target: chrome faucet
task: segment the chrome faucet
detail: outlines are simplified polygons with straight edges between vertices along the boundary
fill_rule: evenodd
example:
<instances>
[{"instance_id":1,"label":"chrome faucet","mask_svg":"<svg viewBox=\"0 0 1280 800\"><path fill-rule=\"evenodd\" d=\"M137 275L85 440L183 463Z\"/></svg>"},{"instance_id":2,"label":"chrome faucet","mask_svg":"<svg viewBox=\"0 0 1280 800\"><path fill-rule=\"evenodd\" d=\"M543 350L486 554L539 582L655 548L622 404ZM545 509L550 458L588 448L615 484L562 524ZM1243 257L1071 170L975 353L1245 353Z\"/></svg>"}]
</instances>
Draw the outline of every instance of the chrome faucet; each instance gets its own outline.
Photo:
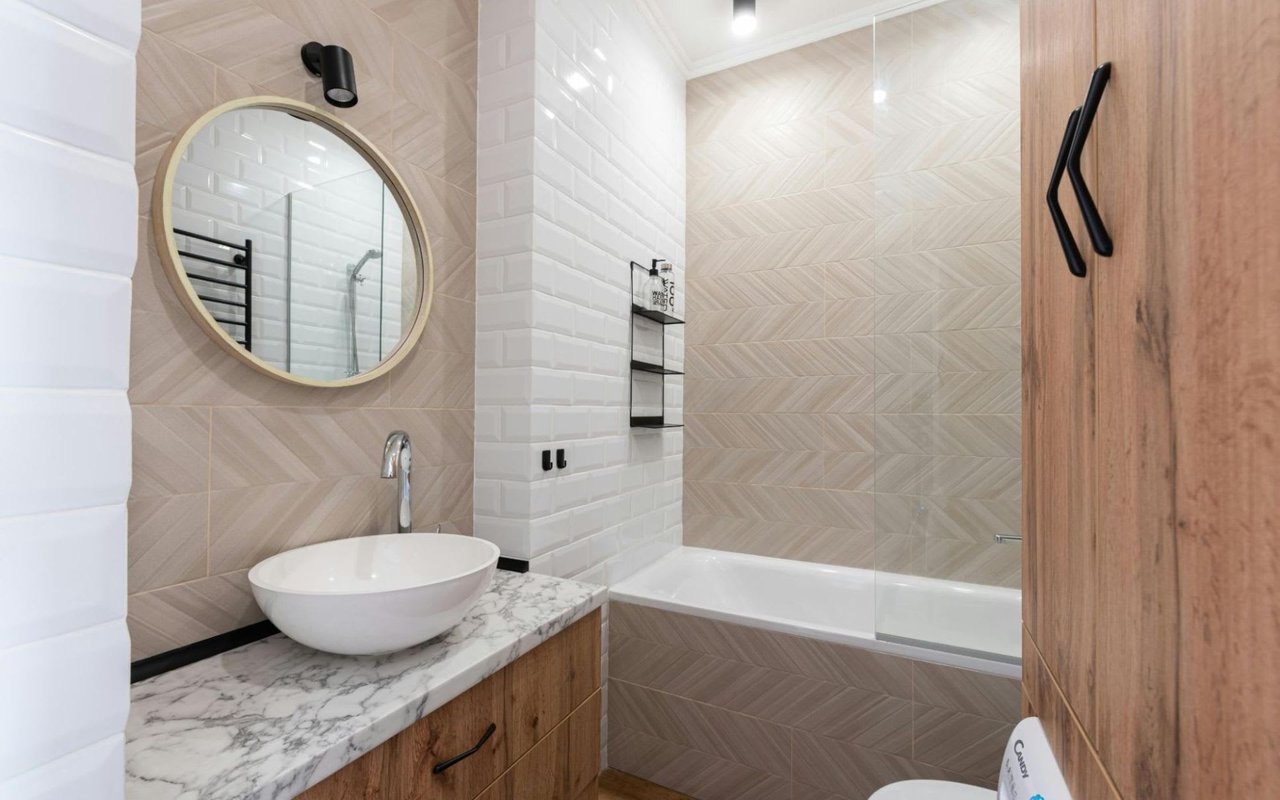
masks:
<instances>
[{"instance_id":1,"label":"chrome faucet","mask_svg":"<svg viewBox=\"0 0 1280 800\"><path fill-rule=\"evenodd\" d=\"M411 486L410 481L412 454L410 438L405 431L394 431L388 437L384 446L382 478L389 479L398 478L397 519L399 533L409 532L412 526L411 509Z\"/></svg>"}]
</instances>

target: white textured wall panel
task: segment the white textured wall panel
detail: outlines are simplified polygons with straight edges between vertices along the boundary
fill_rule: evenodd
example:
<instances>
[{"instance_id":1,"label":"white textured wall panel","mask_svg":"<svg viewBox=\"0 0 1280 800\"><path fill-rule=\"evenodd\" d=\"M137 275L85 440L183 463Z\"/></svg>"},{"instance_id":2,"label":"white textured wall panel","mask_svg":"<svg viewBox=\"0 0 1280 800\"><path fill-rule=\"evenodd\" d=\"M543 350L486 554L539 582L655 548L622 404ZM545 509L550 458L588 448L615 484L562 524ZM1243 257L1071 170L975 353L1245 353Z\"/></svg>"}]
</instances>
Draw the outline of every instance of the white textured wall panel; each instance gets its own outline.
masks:
<instances>
[{"instance_id":1,"label":"white textured wall panel","mask_svg":"<svg viewBox=\"0 0 1280 800\"><path fill-rule=\"evenodd\" d=\"M137 186L134 170L134 56L140 24L139 0L13 0L0 6L0 64L11 77L0 122L0 333L7 345L0 357L0 652L0 796L8 800L83 798L118 800L123 796L123 730L127 712L129 643L125 624L125 502L130 482L130 415L127 397L130 285L137 247Z\"/></svg>"},{"instance_id":2,"label":"white textured wall panel","mask_svg":"<svg viewBox=\"0 0 1280 800\"><path fill-rule=\"evenodd\" d=\"M681 265L684 257L684 82L632 0L507 0L481 6L479 97L475 532L498 543L507 555L530 559L534 570L604 582L623 577L681 542L680 431L635 432L629 426L631 261L645 263L660 256ZM539 465L541 450L565 448L570 466L544 473ZM637 352L660 352L662 330L639 329ZM668 330L667 363L678 368L682 355L680 331ZM679 417L678 379L668 381L668 415ZM661 393L650 384L638 383L639 405Z\"/></svg>"}]
</instances>

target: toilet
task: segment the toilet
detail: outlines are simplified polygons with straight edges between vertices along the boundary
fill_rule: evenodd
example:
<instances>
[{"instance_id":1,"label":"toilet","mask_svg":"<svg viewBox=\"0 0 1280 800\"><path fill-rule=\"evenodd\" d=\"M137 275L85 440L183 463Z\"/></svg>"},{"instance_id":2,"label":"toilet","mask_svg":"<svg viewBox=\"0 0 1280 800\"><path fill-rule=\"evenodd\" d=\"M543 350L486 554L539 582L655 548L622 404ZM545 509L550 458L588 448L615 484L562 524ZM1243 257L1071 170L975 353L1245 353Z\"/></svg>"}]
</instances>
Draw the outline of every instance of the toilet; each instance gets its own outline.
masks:
<instances>
[{"instance_id":1,"label":"toilet","mask_svg":"<svg viewBox=\"0 0 1280 800\"><path fill-rule=\"evenodd\" d=\"M868 800L1071 800L1060 770L1046 739L1043 728L1038 718L1030 717L1021 721L1011 732L999 769L998 787L996 791L954 782L930 780L912 780L894 783L877 790Z\"/></svg>"}]
</instances>

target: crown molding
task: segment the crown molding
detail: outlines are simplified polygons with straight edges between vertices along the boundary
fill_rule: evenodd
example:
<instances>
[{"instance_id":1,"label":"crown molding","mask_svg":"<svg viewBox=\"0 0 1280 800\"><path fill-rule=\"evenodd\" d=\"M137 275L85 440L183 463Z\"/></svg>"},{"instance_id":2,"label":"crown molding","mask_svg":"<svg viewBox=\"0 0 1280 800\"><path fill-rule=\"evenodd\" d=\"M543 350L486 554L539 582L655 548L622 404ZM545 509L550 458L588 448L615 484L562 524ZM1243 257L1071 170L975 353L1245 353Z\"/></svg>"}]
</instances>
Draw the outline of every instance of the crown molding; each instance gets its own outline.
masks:
<instances>
[{"instance_id":1,"label":"crown molding","mask_svg":"<svg viewBox=\"0 0 1280 800\"><path fill-rule=\"evenodd\" d=\"M642 17L646 20L664 49L676 64L680 72L686 79L690 77L691 65L688 55L674 30L668 23L660 8L656 5L656 0L636 0L636 4Z\"/></svg>"},{"instance_id":2,"label":"crown molding","mask_svg":"<svg viewBox=\"0 0 1280 800\"><path fill-rule=\"evenodd\" d=\"M746 43L725 53L695 61L690 61L673 29L667 24L654 0L637 0L646 9L646 13L654 18L654 25L662 30L664 37L683 55L676 60L686 67L685 76L689 80L815 42L852 30L871 25L877 17L887 18L907 13L945 1L941 0L922 0L908 4L900 0L883 0L871 6L781 34Z\"/></svg>"}]
</instances>

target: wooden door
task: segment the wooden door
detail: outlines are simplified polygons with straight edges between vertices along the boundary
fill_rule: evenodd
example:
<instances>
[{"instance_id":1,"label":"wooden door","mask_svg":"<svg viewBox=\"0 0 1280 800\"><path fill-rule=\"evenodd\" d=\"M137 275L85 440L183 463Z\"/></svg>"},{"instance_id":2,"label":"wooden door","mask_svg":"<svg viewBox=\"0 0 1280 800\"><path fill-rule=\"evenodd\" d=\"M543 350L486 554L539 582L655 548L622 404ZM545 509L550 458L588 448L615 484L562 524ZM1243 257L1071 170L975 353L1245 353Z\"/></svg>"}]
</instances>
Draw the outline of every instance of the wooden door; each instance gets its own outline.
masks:
<instances>
[{"instance_id":1,"label":"wooden door","mask_svg":"<svg viewBox=\"0 0 1280 800\"><path fill-rule=\"evenodd\" d=\"M1098 649L1094 722L1090 732L1100 758L1124 798L1189 798L1271 796L1280 778L1280 490L1280 202L1280 4L1272 0L1097 0L1097 60L1113 62L1113 73L1094 131L1098 157L1096 194L1115 241L1115 256L1098 262L1095 273L1099 465L1097 545Z\"/></svg>"},{"instance_id":2,"label":"wooden door","mask_svg":"<svg viewBox=\"0 0 1280 800\"><path fill-rule=\"evenodd\" d=\"M1040 654L1024 652L1024 659L1042 657L1073 709L1087 725L1094 706L1091 689L1094 652L1094 483L1095 467L1093 281L1096 263L1084 237L1084 227L1068 183L1064 181L1060 195L1064 211L1083 252L1090 275L1083 279L1071 275L1045 203L1045 193L1071 111L1080 104L1093 64L1093 0L1028 0L1021 8L1022 196L1023 458L1023 542L1024 623ZM1085 174L1091 174L1089 157L1086 153Z\"/></svg>"}]
</instances>

